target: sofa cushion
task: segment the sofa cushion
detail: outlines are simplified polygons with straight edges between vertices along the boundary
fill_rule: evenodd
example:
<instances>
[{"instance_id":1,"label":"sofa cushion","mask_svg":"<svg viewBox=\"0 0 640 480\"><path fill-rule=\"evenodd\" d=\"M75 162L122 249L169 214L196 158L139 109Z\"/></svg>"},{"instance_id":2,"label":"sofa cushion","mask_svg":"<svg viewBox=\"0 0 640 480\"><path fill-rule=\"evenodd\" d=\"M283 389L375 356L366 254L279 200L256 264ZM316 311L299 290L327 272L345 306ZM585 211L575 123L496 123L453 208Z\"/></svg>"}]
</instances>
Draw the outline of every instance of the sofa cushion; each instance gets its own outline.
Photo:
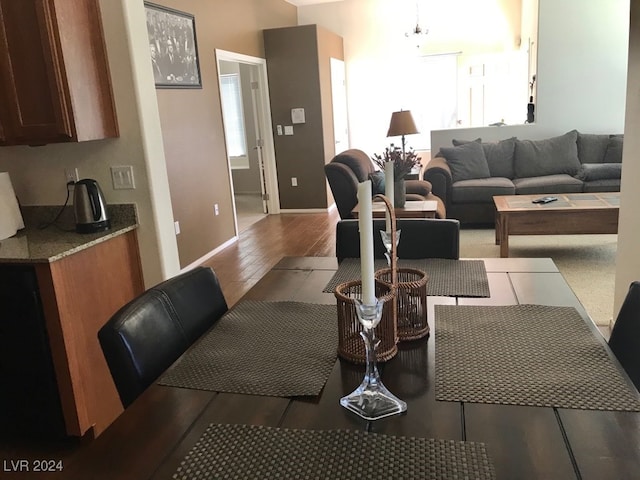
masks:
<instances>
[{"instance_id":1,"label":"sofa cushion","mask_svg":"<svg viewBox=\"0 0 640 480\"><path fill-rule=\"evenodd\" d=\"M444 147L440 150L445 158L451 171L453 182L465 180L490 177L490 173L484 151L480 143L473 142L454 147Z\"/></svg>"},{"instance_id":2,"label":"sofa cushion","mask_svg":"<svg viewBox=\"0 0 640 480\"><path fill-rule=\"evenodd\" d=\"M381 171L376 171L369 174L369 178L372 183L372 195L380 194L385 195L385 172Z\"/></svg>"},{"instance_id":3,"label":"sofa cushion","mask_svg":"<svg viewBox=\"0 0 640 480\"><path fill-rule=\"evenodd\" d=\"M491 176L500 177L512 178L515 176L514 165L514 159L515 147L517 139L516 136L508 139L502 140L496 143L484 143L482 144L485 154L491 175Z\"/></svg>"},{"instance_id":4,"label":"sofa cushion","mask_svg":"<svg viewBox=\"0 0 640 480\"><path fill-rule=\"evenodd\" d=\"M515 188L513 183L510 179L502 177L489 177L489 178L465 180L453 183L452 190L452 204L475 203L491 203L494 195L515 195Z\"/></svg>"},{"instance_id":5,"label":"sofa cushion","mask_svg":"<svg viewBox=\"0 0 640 480\"><path fill-rule=\"evenodd\" d=\"M619 192L620 188L621 180L617 179L608 179L604 180L599 180L584 182L583 192Z\"/></svg>"},{"instance_id":6,"label":"sofa cushion","mask_svg":"<svg viewBox=\"0 0 640 480\"><path fill-rule=\"evenodd\" d=\"M585 134L578 132L577 143L577 149L579 161L583 164L587 163L591 164L596 163L602 163L609 143L609 135L603 134Z\"/></svg>"},{"instance_id":7,"label":"sofa cushion","mask_svg":"<svg viewBox=\"0 0 640 480\"><path fill-rule=\"evenodd\" d=\"M577 131L573 130L563 135L542 140L516 140L514 163L515 171L515 177L520 178L535 177L562 174L575 175L580 167L577 152Z\"/></svg>"},{"instance_id":8,"label":"sofa cushion","mask_svg":"<svg viewBox=\"0 0 640 480\"><path fill-rule=\"evenodd\" d=\"M583 188L583 181L566 174L550 175L525 178L519 178L512 180L515 186L516 194L542 194L565 193L575 193L582 192Z\"/></svg>"},{"instance_id":9,"label":"sofa cushion","mask_svg":"<svg viewBox=\"0 0 640 480\"><path fill-rule=\"evenodd\" d=\"M622 163L623 136L612 136L609 140L607 148L604 156L603 163Z\"/></svg>"},{"instance_id":10,"label":"sofa cushion","mask_svg":"<svg viewBox=\"0 0 640 480\"><path fill-rule=\"evenodd\" d=\"M593 163L591 164L583 164L575 177L583 181L605 180L612 179L621 179L621 171L622 163Z\"/></svg>"},{"instance_id":11,"label":"sofa cushion","mask_svg":"<svg viewBox=\"0 0 640 480\"><path fill-rule=\"evenodd\" d=\"M517 136L496 142L488 142L482 143L481 137L471 141L454 139L452 140L453 146L458 146L473 142L480 143L483 148L491 176L498 177L514 178L514 159L515 143Z\"/></svg>"}]
</instances>

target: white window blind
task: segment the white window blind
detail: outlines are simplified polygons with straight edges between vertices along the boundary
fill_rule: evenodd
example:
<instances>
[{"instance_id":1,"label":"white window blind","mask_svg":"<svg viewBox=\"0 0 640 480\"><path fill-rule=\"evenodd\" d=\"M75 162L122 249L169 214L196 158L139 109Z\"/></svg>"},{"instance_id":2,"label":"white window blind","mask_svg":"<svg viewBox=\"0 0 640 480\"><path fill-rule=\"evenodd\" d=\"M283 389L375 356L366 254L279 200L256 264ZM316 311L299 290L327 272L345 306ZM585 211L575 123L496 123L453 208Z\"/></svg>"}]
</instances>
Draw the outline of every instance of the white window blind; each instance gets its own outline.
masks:
<instances>
[{"instance_id":1,"label":"white window blind","mask_svg":"<svg viewBox=\"0 0 640 480\"><path fill-rule=\"evenodd\" d=\"M247 149L245 127L240 77L238 74L223 74L220 79L221 87L221 95L224 120L224 126L227 143L228 155L231 157L247 157Z\"/></svg>"}]
</instances>

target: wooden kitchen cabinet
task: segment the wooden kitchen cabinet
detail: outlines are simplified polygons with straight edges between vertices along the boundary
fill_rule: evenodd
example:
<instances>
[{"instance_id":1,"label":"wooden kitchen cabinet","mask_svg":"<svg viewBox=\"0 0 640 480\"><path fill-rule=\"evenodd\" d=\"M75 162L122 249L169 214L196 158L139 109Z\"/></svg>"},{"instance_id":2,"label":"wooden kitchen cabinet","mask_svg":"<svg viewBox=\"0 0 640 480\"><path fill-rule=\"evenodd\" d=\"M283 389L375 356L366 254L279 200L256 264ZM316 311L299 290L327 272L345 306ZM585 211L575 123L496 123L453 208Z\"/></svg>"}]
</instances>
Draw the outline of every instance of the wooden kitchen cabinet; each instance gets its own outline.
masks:
<instances>
[{"instance_id":1,"label":"wooden kitchen cabinet","mask_svg":"<svg viewBox=\"0 0 640 480\"><path fill-rule=\"evenodd\" d=\"M36 145L61 142L74 142L107 138L118 136L118 131L98 0L0 0L0 145Z\"/></svg>"}]
</instances>

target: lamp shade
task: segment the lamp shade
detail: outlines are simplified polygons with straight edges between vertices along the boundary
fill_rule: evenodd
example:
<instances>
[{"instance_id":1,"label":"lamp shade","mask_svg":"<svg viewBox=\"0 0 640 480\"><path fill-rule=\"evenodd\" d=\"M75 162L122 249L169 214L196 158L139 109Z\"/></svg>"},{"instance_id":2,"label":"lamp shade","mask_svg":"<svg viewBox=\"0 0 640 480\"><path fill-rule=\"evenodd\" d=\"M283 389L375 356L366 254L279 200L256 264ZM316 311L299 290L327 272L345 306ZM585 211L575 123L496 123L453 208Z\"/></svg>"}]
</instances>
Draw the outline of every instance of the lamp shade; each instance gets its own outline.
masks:
<instances>
[{"instance_id":1,"label":"lamp shade","mask_svg":"<svg viewBox=\"0 0 640 480\"><path fill-rule=\"evenodd\" d=\"M411 113L410 111L398 111L392 113L390 124L387 135L387 137L399 136L419 133Z\"/></svg>"}]
</instances>

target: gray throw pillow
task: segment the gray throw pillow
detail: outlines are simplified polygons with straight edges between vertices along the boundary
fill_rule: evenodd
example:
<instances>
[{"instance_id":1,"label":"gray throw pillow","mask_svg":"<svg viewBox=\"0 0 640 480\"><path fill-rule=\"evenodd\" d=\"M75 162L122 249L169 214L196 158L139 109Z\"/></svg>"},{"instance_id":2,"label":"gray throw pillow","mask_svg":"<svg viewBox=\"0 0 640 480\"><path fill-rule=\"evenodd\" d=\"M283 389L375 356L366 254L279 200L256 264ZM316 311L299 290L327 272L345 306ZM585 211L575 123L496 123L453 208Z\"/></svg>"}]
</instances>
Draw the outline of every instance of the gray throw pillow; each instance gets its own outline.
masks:
<instances>
[{"instance_id":1,"label":"gray throw pillow","mask_svg":"<svg viewBox=\"0 0 640 480\"><path fill-rule=\"evenodd\" d=\"M455 182L463 180L482 178L487 178L491 176L483 148L479 142L470 142L468 143L454 147L445 147L440 150L442 154L445 158L452 174L452 180Z\"/></svg>"},{"instance_id":2,"label":"gray throw pillow","mask_svg":"<svg viewBox=\"0 0 640 480\"><path fill-rule=\"evenodd\" d=\"M577 153L577 131L573 130L563 135L543 140L516 140L514 163L516 178L526 178L540 176L560 174L576 175L581 165Z\"/></svg>"},{"instance_id":3,"label":"gray throw pillow","mask_svg":"<svg viewBox=\"0 0 640 480\"><path fill-rule=\"evenodd\" d=\"M372 183L372 195L380 194L385 195L385 171L376 171L369 174L369 178Z\"/></svg>"},{"instance_id":4,"label":"gray throw pillow","mask_svg":"<svg viewBox=\"0 0 640 480\"><path fill-rule=\"evenodd\" d=\"M609 180L612 179L621 179L621 173L622 163L595 163L591 164L583 164L575 177L583 181Z\"/></svg>"},{"instance_id":5,"label":"gray throw pillow","mask_svg":"<svg viewBox=\"0 0 640 480\"><path fill-rule=\"evenodd\" d=\"M514 178L514 155L517 138L513 137L508 139L502 140L496 143L481 143L484 150L491 176L496 177Z\"/></svg>"},{"instance_id":6,"label":"gray throw pillow","mask_svg":"<svg viewBox=\"0 0 640 480\"><path fill-rule=\"evenodd\" d=\"M609 135L603 134L585 134L578 132L577 147L579 161L583 164L587 164L602 163L609 143Z\"/></svg>"},{"instance_id":7,"label":"gray throw pillow","mask_svg":"<svg viewBox=\"0 0 640 480\"><path fill-rule=\"evenodd\" d=\"M623 137L619 136L612 136L609 140L605 155L603 161L605 163L622 163Z\"/></svg>"}]
</instances>

